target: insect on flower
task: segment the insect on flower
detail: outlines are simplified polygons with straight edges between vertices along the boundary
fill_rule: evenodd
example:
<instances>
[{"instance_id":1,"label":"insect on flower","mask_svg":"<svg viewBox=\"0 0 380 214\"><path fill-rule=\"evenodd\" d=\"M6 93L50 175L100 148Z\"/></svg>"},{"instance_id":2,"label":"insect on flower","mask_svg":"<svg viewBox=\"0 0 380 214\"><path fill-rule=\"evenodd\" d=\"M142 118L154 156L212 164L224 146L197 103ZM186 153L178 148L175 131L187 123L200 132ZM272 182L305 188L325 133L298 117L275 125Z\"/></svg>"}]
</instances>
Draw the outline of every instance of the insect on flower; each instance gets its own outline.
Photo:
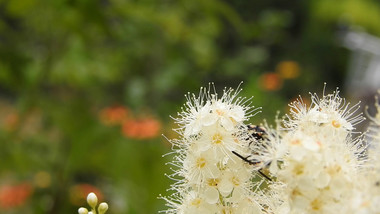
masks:
<instances>
[{"instance_id":1,"label":"insect on flower","mask_svg":"<svg viewBox=\"0 0 380 214\"><path fill-rule=\"evenodd\" d=\"M249 138L248 137L247 141L250 141L248 145L249 147L253 143L260 147L265 147L263 140L264 141L265 140L267 133L264 127L263 127L256 125L247 125L247 130ZM246 162L251 165L258 165L263 163L259 160L255 159L250 159L251 155L245 157L238 153L234 151L231 152ZM271 181L271 178L262 171L268 164L266 164L257 170L264 177L270 181ZM254 155L255 151L253 151Z\"/></svg>"},{"instance_id":2,"label":"insect on flower","mask_svg":"<svg viewBox=\"0 0 380 214\"><path fill-rule=\"evenodd\" d=\"M266 134L267 136L267 133L264 127L259 126L255 125L249 125L247 126L248 130L248 134L258 141L259 142L263 140L264 140L265 136ZM250 143L251 144L253 141L250 142Z\"/></svg>"}]
</instances>

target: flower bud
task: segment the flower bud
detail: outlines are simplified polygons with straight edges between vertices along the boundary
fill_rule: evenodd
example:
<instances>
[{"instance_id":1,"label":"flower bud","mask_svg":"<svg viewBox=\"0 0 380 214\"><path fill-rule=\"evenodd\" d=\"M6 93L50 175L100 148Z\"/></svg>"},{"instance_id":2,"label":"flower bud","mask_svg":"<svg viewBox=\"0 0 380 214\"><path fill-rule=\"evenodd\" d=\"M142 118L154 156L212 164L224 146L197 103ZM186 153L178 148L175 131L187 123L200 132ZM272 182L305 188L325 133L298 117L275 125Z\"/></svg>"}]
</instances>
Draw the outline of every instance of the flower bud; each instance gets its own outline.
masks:
<instances>
[{"instance_id":1,"label":"flower bud","mask_svg":"<svg viewBox=\"0 0 380 214\"><path fill-rule=\"evenodd\" d=\"M88 214L88 210L85 208L82 207L78 209L78 213L81 214Z\"/></svg>"},{"instance_id":2,"label":"flower bud","mask_svg":"<svg viewBox=\"0 0 380 214\"><path fill-rule=\"evenodd\" d=\"M92 192L88 194L87 199L88 204L92 207L91 208L95 209L96 206L98 202L97 196Z\"/></svg>"},{"instance_id":3,"label":"flower bud","mask_svg":"<svg viewBox=\"0 0 380 214\"><path fill-rule=\"evenodd\" d=\"M106 213L107 209L108 211L108 204L104 202L100 203L100 204L98 208L98 210L99 214L103 214Z\"/></svg>"}]
</instances>

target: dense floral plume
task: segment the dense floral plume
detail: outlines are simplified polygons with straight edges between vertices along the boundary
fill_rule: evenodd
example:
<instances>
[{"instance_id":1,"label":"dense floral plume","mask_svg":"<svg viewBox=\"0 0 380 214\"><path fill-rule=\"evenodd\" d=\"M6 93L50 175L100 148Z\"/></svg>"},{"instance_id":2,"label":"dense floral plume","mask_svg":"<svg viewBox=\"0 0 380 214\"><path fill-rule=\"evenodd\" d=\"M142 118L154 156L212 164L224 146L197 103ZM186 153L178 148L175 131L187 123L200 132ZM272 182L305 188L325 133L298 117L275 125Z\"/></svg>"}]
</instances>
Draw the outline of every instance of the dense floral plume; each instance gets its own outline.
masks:
<instances>
[{"instance_id":1,"label":"dense floral plume","mask_svg":"<svg viewBox=\"0 0 380 214\"><path fill-rule=\"evenodd\" d=\"M249 118L258 112L258 108L250 108L250 99L238 97L239 90L225 89L221 98L216 94L210 93L209 89L202 88L198 96L188 94L186 105L174 120L180 126L176 130L181 137L170 141L174 148L173 174L168 176L176 182L171 186L172 196L162 198L166 201L169 208L162 212L183 214L208 213L214 214L239 213L302 214L306 213L325 214L335 213L358 214L372 214L379 213L380 195L380 106L378 96L376 100L377 115L369 116L371 121L367 132L363 134L356 130L356 125L365 119L359 112L359 103L352 105L339 96L338 90L320 97L311 93L311 103L308 107L301 98L289 104L291 113L276 121L276 127L269 126L266 122L259 127L261 131L254 134L245 124ZM258 172L262 175L261 179L252 179ZM260 186L264 181L268 185Z\"/></svg>"},{"instance_id":2,"label":"dense floral plume","mask_svg":"<svg viewBox=\"0 0 380 214\"><path fill-rule=\"evenodd\" d=\"M254 190L258 184L252 183L252 167L235 155L232 151L242 155L248 155L248 145L250 140L245 123L250 117L257 113L259 108L251 108L250 99L238 97L240 90L225 89L221 97L214 93L210 93L210 88L201 88L199 95L190 94L186 95L187 101L182 112L178 113L178 117L174 119L179 126L176 130L180 135L179 139L169 140L173 144L175 157L171 163L174 167L174 173L168 177L177 182L168 190L173 192L172 196L162 198L167 202L169 209L162 212L169 213L189 214L204 213L263 213L264 209L256 199L257 194Z\"/></svg>"},{"instance_id":3,"label":"dense floral plume","mask_svg":"<svg viewBox=\"0 0 380 214\"><path fill-rule=\"evenodd\" d=\"M380 108L378 94L375 98L375 107L377 112L375 116L368 115L370 123L366 136L368 146L367 157L367 161L360 173L357 180L355 188L353 191L351 199L348 206L343 209L344 212L354 214L358 213L363 214L370 214L379 213L380 197Z\"/></svg>"},{"instance_id":4,"label":"dense floral plume","mask_svg":"<svg viewBox=\"0 0 380 214\"><path fill-rule=\"evenodd\" d=\"M324 95L320 98L315 94L311 95L312 104L308 108L301 98L290 104L291 112L283 122L285 129L279 132L273 132L264 144L268 145L262 150L263 158L270 156L273 158L269 168L272 175L276 180L270 187L276 201L274 209L277 213L339 213L349 200L357 180L356 178L364 162L363 153L365 149L361 136L354 138L355 125L363 120L362 114L354 114L359 107L357 103L352 107L339 96L339 92L335 90L332 94Z\"/></svg>"}]
</instances>

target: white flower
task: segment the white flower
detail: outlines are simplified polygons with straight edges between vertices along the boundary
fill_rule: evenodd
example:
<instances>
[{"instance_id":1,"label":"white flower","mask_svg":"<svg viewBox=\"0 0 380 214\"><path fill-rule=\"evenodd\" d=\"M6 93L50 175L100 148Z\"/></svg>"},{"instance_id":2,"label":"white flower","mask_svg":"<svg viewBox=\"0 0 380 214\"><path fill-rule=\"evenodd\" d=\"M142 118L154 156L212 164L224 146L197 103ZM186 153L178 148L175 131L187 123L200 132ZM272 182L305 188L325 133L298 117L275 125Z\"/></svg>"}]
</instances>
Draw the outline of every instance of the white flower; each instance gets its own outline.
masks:
<instances>
[{"instance_id":1,"label":"white flower","mask_svg":"<svg viewBox=\"0 0 380 214\"><path fill-rule=\"evenodd\" d=\"M239 188L243 187L247 185L245 182L249 181L250 177L251 177L251 173L246 169L239 167L239 168L232 170L230 169L232 168L228 168L228 170L224 171L223 176L219 184L218 188L220 193L225 197L229 196L232 192L232 197L238 198L241 195L238 195L239 191Z\"/></svg>"},{"instance_id":2,"label":"white flower","mask_svg":"<svg viewBox=\"0 0 380 214\"><path fill-rule=\"evenodd\" d=\"M213 151L215 158L217 159L221 158L225 156L230 156L231 151L238 151L242 150L245 145L235 136L235 134L228 131L223 127L219 125L211 125L213 126L204 127L202 134L199 138L197 144L200 150L204 151L209 150Z\"/></svg>"},{"instance_id":3,"label":"white flower","mask_svg":"<svg viewBox=\"0 0 380 214\"><path fill-rule=\"evenodd\" d=\"M201 89L200 96L188 95L186 104L182 112L178 113L179 117L174 119L180 128L176 130L182 138L170 142L177 148L173 151L176 155L171 163L175 167L173 175L168 176L177 182L169 189L175 192L169 197L163 197L169 208L166 213L196 214L201 213L217 214L222 213L262 213L262 209L258 203L247 204L247 197L251 201L255 201L252 179L252 167L236 156L233 152L244 155L248 154L247 128L244 123L252 114L256 110L246 104L250 99L236 97L240 91L236 92L232 89L224 90L222 95L219 99L217 94L211 94L205 89Z\"/></svg>"},{"instance_id":4,"label":"white flower","mask_svg":"<svg viewBox=\"0 0 380 214\"><path fill-rule=\"evenodd\" d=\"M254 109L246 103L249 103L250 99L237 97L240 91L241 90L225 89L221 98L218 98L217 94L210 94L210 89L205 88L201 88L199 96L195 96L194 94L190 94L186 95L187 101L181 113L177 113L179 117L174 119L180 126L180 130L182 130L184 137L188 137L192 135L197 135L204 126L209 126L214 124L217 122L228 131L233 131L236 125L240 124L245 121L250 117L254 115L250 114L259 108Z\"/></svg>"},{"instance_id":5,"label":"white flower","mask_svg":"<svg viewBox=\"0 0 380 214\"><path fill-rule=\"evenodd\" d=\"M358 104L351 107L338 95L338 90L333 93L324 96L320 99L316 94L312 94L312 103L310 107L305 106L301 98L291 104L291 114L284 123L288 132L280 132L280 144L277 139L272 142L270 138L264 143L268 144L266 151L277 149L282 151L276 153L284 155L271 162L271 167L276 164L280 166L270 170L272 176L276 177L279 184L271 184L272 190L282 203L276 206L283 207L279 210L288 209L290 213L340 213L342 207L347 205L352 193L352 189L355 184L359 169L363 163L359 154L363 151L361 138L352 138L354 127L359 121L363 120L361 114L354 116L354 112L358 109Z\"/></svg>"},{"instance_id":6,"label":"white flower","mask_svg":"<svg viewBox=\"0 0 380 214\"><path fill-rule=\"evenodd\" d=\"M312 105L308 108L301 98L300 98L288 105L291 107L290 114L291 115L287 115L288 120L284 123L287 128L291 129L295 129L300 126L305 128L310 125L326 126L330 126L338 130L342 129L346 131L352 131L354 128L354 126L364 120L362 114L355 115L355 113L360 107L358 103L350 107L350 103L346 103L345 99L340 98L338 89L331 94L327 95L323 94L322 98L319 98L317 94L311 94Z\"/></svg>"},{"instance_id":7,"label":"white flower","mask_svg":"<svg viewBox=\"0 0 380 214\"><path fill-rule=\"evenodd\" d=\"M209 213L213 213L217 210L217 206L214 204L209 204L205 199L205 198L200 195L196 192L195 191L191 191L186 194L182 204L179 205L178 210L178 214L190 214Z\"/></svg>"},{"instance_id":8,"label":"white flower","mask_svg":"<svg viewBox=\"0 0 380 214\"><path fill-rule=\"evenodd\" d=\"M206 152L199 153L195 153L189 152L189 153L184 161L183 165L184 175L183 175L190 183L193 182L199 185L200 183L205 181L205 179L211 178L215 178L219 176L221 172L219 168L218 167L218 163L220 160L214 158L212 151L204 151Z\"/></svg>"},{"instance_id":9,"label":"white flower","mask_svg":"<svg viewBox=\"0 0 380 214\"><path fill-rule=\"evenodd\" d=\"M246 214L244 213L257 214L263 213L263 208L254 198L248 197L244 197L240 202L233 210L234 212L232 213Z\"/></svg>"},{"instance_id":10,"label":"white flower","mask_svg":"<svg viewBox=\"0 0 380 214\"><path fill-rule=\"evenodd\" d=\"M204 106L198 107L200 106L194 106L193 108L189 108L190 114L189 113L188 123L185 127L185 130L184 135L186 136L195 135L199 133L203 126L207 126L213 124L213 118L210 117L210 112L212 111L211 109L210 102L207 102ZM191 103L188 104L191 105Z\"/></svg>"},{"instance_id":11,"label":"white flower","mask_svg":"<svg viewBox=\"0 0 380 214\"><path fill-rule=\"evenodd\" d=\"M211 101L211 105L212 112L210 116L211 121L215 123L219 120L222 127L223 127L228 131L232 131L236 125L246 120L245 116L245 112L243 107L231 103L227 103L229 102L229 97L225 96L223 96L220 100L216 100L216 97L213 97Z\"/></svg>"},{"instance_id":12,"label":"white flower","mask_svg":"<svg viewBox=\"0 0 380 214\"><path fill-rule=\"evenodd\" d=\"M362 166L360 173L356 179L355 188L352 194L349 202L349 206L345 207L344 212L349 213L370 214L375 213L379 213L380 195L380 108L378 94L375 98L375 107L377 111L376 116L369 116L370 120L371 120L370 125L366 134L369 146L368 144L367 160Z\"/></svg>"}]
</instances>

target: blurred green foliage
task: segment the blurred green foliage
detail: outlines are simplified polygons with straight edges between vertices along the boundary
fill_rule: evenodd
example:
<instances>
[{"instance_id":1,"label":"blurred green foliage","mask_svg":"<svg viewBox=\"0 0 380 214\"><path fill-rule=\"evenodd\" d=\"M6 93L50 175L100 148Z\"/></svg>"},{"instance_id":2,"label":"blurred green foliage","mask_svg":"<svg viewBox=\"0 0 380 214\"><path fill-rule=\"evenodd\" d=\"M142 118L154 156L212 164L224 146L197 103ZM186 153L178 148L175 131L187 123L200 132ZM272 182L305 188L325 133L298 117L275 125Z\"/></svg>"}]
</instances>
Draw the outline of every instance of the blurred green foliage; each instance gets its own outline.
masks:
<instances>
[{"instance_id":1,"label":"blurred green foliage","mask_svg":"<svg viewBox=\"0 0 380 214\"><path fill-rule=\"evenodd\" d=\"M264 118L273 119L276 111L286 112L286 104L297 95L312 91L321 91L324 81L329 87L342 86L345 75L348 51L340 47L336 33L339 26L352 24L359 25L376 35L380 35L380 4L374 0L337 0L289 1L273 0L268 1L168 0L127 0L56 0L52 1L32 0L0 0L0 143L0 186L28 182L34 188L25 205L5 210L10 213L76 213L77 207L85 205L83 201L76 202L73 198L73 185L90 184L99 189L110 206L110 213L154 213L164 208L164 201L156 199L160 194L164 194L171 181L163 175L171 171L165 164L170 157L160 157L170 151L170 146L163 137L143 140L126 137L119 127L106 125L98 118L101 109L115 105L126 105L137 118L147 115L157 118L163 124L161 132L170 137L176 137L170 129L174 126L169 117L181 109L185 92L197 92L200 86L206 86L210 82L215 82L218 91L224 87L235 87L244 80L242 96L254 96L253 105L263 107L263 113L255 117L253 123L259 123ZM290 72L295 72L292 78L282 78ZM290 62L290 67L281 67L282 62Z\"/></svg>"}]
</instances>

